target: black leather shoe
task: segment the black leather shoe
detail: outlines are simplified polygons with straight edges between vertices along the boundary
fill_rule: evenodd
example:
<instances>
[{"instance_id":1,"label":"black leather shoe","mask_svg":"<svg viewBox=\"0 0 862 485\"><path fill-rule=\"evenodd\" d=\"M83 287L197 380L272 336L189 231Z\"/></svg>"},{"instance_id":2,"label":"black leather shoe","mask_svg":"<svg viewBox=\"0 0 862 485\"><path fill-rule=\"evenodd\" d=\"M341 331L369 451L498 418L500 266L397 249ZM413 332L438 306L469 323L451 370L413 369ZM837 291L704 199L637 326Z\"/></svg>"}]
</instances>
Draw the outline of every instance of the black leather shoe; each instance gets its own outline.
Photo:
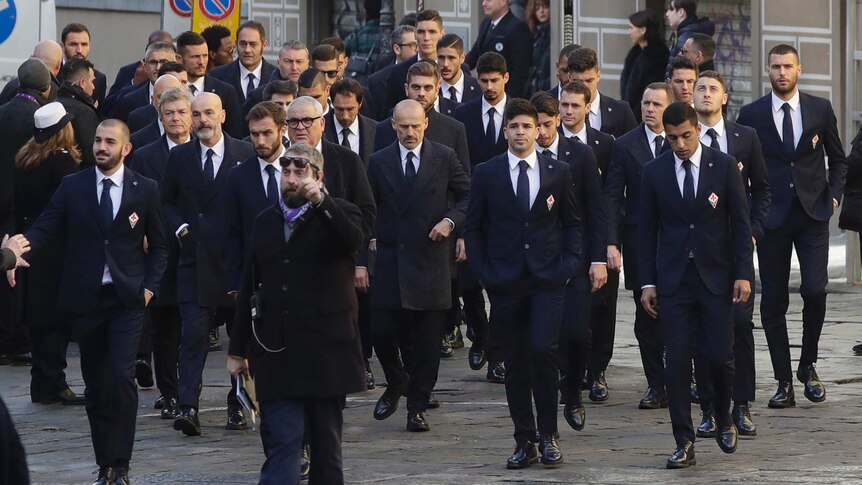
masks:
<instances>
[{"instance_id":1,"label":"black leather shoe","mask_svg":"<svg viewBox=\"0 0 862 485\"><path fill-rule=\"evenodd\" d=\"M639 403L639 409L652 409L667 408L667 400L666 393L662 390L660 391L649 387L646 393Z\"/></svg>"},{"instance_id":2,"label":"black leather shoe","mask_svg":"<svg viewBox=\"0 0 862 485\"><path fill-rule=\"evenodd\" d=\"M114 471L113 467L108 466L104 466L99 468L97 481L94 481L92 485L111 485L114 478Z\"/></svg>"},{"instance_id":3,"label":"black leather shoe","mask_svg":"<svg viewBox=\"0 0 862 485\"><path fill-rule=\"evenodd\" d=\"M716 441L723 452L728 453L736 452L738 440L738 433L736 428L732 421L726 416L722 424L718 428L715 437Z\"/></svg>"},{"instance_id":4,"label":"black leather shoe","mask_svg":"<svg viewBox=\"0 0 862 485\"><path fill-rule=\"evenodd\" d=\"M234 408L230 407L228 409L228 415L225 427L228 430L246 430L248 426L244 413L241 407Z\"/></svg>"},{"instance_id":5,"label":"black leather shoe","mask_svg":"<svg viewBox=\"0 0 862 485\"><path fill-rule=\"evenodd\" d=\"M732 412L732 419L737 428L738 434L741 436L756 436L757 432L756 427L751 418L749 402L745 402L743 403L736 403Z\"/></svg>"},{"instance_id":6,"label":"black leather shoe","mask_svg":"<svg viewBox=\"0 0 862 485\"><path fill-rule=\"evenodd\" d=\"M694 448L694 444L688 441L685 445L676 449L667 461L666 468L671 469L687 468L696 465L696 458Z\"/></svg>"},{"instance_id":7,"label":"black leather shoe","mask_svg":"<svg viewBox=\"0 0 862 485\"><path fill-rule=\"evenodd\" d=\"M117 467L114 471L114 477L110 484L111 485L129 485L128 469L124 467Z\"/></svg>"},{"instance_id":8,"label":"black leather shoe","mask_svg":"<svg viewBox=\"0 0 862 485\"><path fill-rule=\"evenodd\" d=\"M388 387L377 401L374 410L373 415L376 420L383 420L388 418L397 410L402 391L400 388L396 388Z\"/></svg>"},{"instance_id":9,"label":"black leather shoe","mask_svg":"<svg viewBox=\"0 0 862 485\"><path fill-rule=\"evenodd\" d=\"M578 402L567 402L564 407L563 413L566 421L572 429L579 431L583 430L585 426L585 409L579 399Z\"/></svg>"},{"instance_id":10,"label":"black leather shoe","mask_svg":"<svg viewBox=\"0 0 862 485\"><path fill-rule=\"evenodd\" d=\"M468 361L469 367L473 370L479 370L485 365L486 361L486 355L482 345L474 343L470 348L468 354Z\"/></svg>"},{"instance_id":11,"label":"black leather shoe","mask_svg":"<svg viewBox=\"0 0 862 485\"><path fill-rule=\"evenodd\" d=\"M858 344L853 347L852 346L852 351L857 354L862 354L862 344Z\"/></svg>"},{"instance_id":12,"label":"black leather shoe","mask_svg":"<svg viewBox=\"0 0 862 485\"><path fill-rule=\"evenodd\" d=\"M209 352L218 351L222 350L223 347L220 340L220 331L218 327L211 329L208 335L208 341L209 345L208 350Z\"/></svg>"},{"instance_id":13,"label":"black leather shoe","mask_svg":"<svg viewBox=\"0 0 862 485\"><path fill-rule=\"evenodd\" d=\"M199 436L201 433L197 410L193 408L183 408L174 420L173 427L176 430L182 431L186 436Z\"/></svg>"},{"instance_id":14,"label":"black leather shoe","mask_svg":"<svg viewBox=\"0 0 862 485\"><path fill-rule=\"evenodd\" d=\"M589 399L594 402L603 402L608 400L609 396L607 384L604 371L600 372L594 372L590 371L590 386Z\"/></svg>"},{"instance_id":15,"label":"black leather shoe","mask_svg":"<svg viewBox=\"0 0 862 485\"><path fill-rule=\"evenodd\" d=\"M809 363L805 365L800 365L797 371L797 377L804 385L804 394L806 398L813 402L823 402L826 398L826 391L815 370L814 365Z\"/></svg>"},{"instance_id":16,"label":"black leather shoe","mask_svg":"<svg viewBox=\"0 0 862 485\"><path fill-rule=\"evenodd\" d=\"M460 326L455 326L454 329L446 334L446 338L449 342L452 348L455 349L464 348L464 343L463 336L460 329Z\"/></svg>"},{"instance_id":17,"label":"black leather shoe","mask_svg":"<svg viewBox=\"0 0 862 485\"><path fill-rule=\"evenodd\" d=\"M436 409L440 407L440 401L432 394L431 394L428 401L427 406L428 409Z\"/></svg>"},{"instance_id":18,"label":"black leather shoe","mask_svg":"<svg viewBox=\"0 0 862 485\"><path fill-rule=\"evenodd\" d=\"M167 420L170 419L175 419L179 414L179 408L178 403L176 398L165 398L164 405L161 410L160 415L161 419Z\"/></svg>"},{"instance_id":19,"label":"black leather shoe","mask_svg":"<svg viewBox=\"0 0 862 485\"><path fill-rule=\"evenodd\" d=\"M505 370L504 366L502 362L488 362L488 370L486 376L486 378L489 382L501 384L505 384Z\"/></svg>"},{"instance_id":20,"label":"black leather shoe","mask_svg":"<svg viewBox=\"0 0 862 485\"><path fill-rule=\"evenodd\" d=\"M702 420L696 431L696 437L701 438L710 438L715 437L717 427L714 413L710 410L702 412Z\"/></svg>"},{"instance_id":21,"label":"black leather shoe","mask_svg":"<svg viewBox=\"0 0 862 485\"><path fill-rule=\"evenodd\" d=\"M300 479L304 481L309 479L310 473L310 444L305 444L302 448L301 458L300 465Z\"/></svg>"},{"instance_id":22,"label":"black leather shoe","mask_svg":"<svg viewBox=\"0 0 862 485\"><path fill-rule=\"evenodd\" d=\"M38 400L33 402L39 402L43 404L61 403L65 405L83 405L87 402L83 395L78 395L69 388L67 387L62 391L51 393L44 393L44 392L37 396Z\"/></svg>"},{"instance_id":23,"label":"black leather shoe","mask_svg":"<svg viewBox=\"0 0 862 485\"><path fill-rule=\"evenodd\" d=\"M768 408L787 408L796 406L795 400L795 396L792 384L790 381L780 381L778 385L777 391L768 403Z\"/></svg>"},{"instance_id":24,"label":"black leather shoe","mask_svg":"<svg viewBox=\"0 0 862 485\"><path fill-rule=\"evenodd\" d=\"M424 413L418 411L408 410L407 419L407 423L406 427L407 431L412 432L422 432L430 430L430 426L425 418Z\"/></svg>"},{"instance_id":25,"label":"black leather shoe","mask_svg":"<svg viewBox=\"0 0 862 485\"><path fill-rule=\"evenodd\" d=\"M374 389L376 386L375 378L370 365L370 363L367 359L365 362L366 386L368 390Z\"/></svg>"},{"instance_id":26,"label":"black leather shoe","mask_svg":"<svg viewBox=\"0 0 862 485\"><path fill-rule=\"evenodd\" d=\"M693 374L692 376L690 386L690 402L693 404L700 404L699 391L698 393L697 384Z\"/></svg>"},{"instance_id":27,"label":"black leather shoe","mask_svg":"<svg viewBox=\"0 0 862 485\"><path fill-rule=\"evenodd\" d=\"M529 441L526 441L517 443L513 454L507 461L507 469L522 469L527 468L532 464L536 464L539 460L538 453L535 444Z\"/></svg>"},{"instance_id":28,"label":"black leather shoe","mask_svg":"<svg viewBox=\"0 0 862 485\"><path fill-rule=\"evenodd\" d=\"M148 361L144 359L137 359L135 364L136 378L139 387L144 388L152 388L154 385L152 369Z\"/></svg>"},{"instance_id":29,"label":"black leather shoe","mask_svg":"<svg viewBox=\"0 0 862 485\"><path fill-rule=\"evenodd\" d=\"M160 395L158 399L154 402L153 408L156 409L162 409L164 406L166 398L165 399L164 395Z\"/></svg>"},{"instance_id":30,"label":"black leather shoe","mask_svg":"<svg viewBox=\"0 0 862 485\"><path fill-rule=\"evenodd\" d=\"M442 358L450 358L454 356L454 351L449 341L444 336L441 343L440 356Z\"/></svg>"},{"instance_id":31,"label":"black leather shoe","mask_svg":"<svg viewBox=\"0 0 862 485\"><path fill-rule=\"evenodd\" d=\"M547 466L557 466L563 463L563 457L553 434L549 433L542 433L540 437L540 443L539 445L541 457L540 462Z\"/></svg>"}]
</instances>

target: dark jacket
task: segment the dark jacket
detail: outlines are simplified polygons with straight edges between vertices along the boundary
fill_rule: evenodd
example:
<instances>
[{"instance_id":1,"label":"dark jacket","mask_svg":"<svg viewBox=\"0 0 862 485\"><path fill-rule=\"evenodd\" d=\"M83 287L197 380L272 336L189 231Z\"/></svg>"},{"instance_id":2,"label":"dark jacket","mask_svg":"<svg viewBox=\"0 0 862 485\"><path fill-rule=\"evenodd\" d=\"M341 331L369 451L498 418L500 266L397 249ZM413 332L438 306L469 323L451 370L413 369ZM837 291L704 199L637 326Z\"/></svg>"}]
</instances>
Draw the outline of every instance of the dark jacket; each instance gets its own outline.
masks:
<instances>
[{"instance_id":1,"label":"dark jacket","mask_svg":"<svg viewBox=\"0 0 862 485\"><path fill-rule=\"evenodd\" d=\"M533 36L526 24L515 16L511 9L500 20L494 29L490 29L491 19L486 16L479 27L479 35L465 59L467 65L472 69L476 67L479 57L485 52L497 52L505 58L510 78L506 88L507 94L511 97L527 97L529 71L533 63Z\"/></svg>"},{"instance_id":2,"label":"dark jacket","mask_svg":"<svg viewBox=\"0 0 862 485\"><path fill-rule=\"evenodd\" d=\"M374 138L378 123L372 119L359 114L359 154L366 168L371 155L374 151ZM336 144L341 144L341 133L336 133L337 128L335 124L334 114L334 110L329 110L325 116L326 121L324 135L327 140Z\"/></svg>"},{"instance_id":3,"label":"dark jacket","mask_svg":"<svg viewBox=\"0 0 862 485\"><path fill-rule=\"evenodd\" d=\"M645 88L651 83L665 81L665 61L668 57L669 53L668 49L661 39L657 39L648 43L645 49L636 44L631 48L626 57L620 81L621 87L621 99L628 103L638 123L641 121L641 102Z\"/></svg>"},{"instance_id":4,"label":"dark jacket","mask_svg":"<svg viewBox=\"0 0 862 485\"><path fill-rule=\"evenodd\" d=\"M232 86L234 88L241 106L246 100L246 93L243 91L240 76L239 58L231 63L213 68L209 73L209 75ZM255 80L255 87L265 86L272 78L273 72L277 70L275 66L271 64L264 59L261 59L262 66L261 69L261 78Z\"/></svg>"},{"instance_id":5,"label":"dark jacket","mask_svg":"<svg viewBox=\"0 0 862 485\"><path fill-rule=\"evenodd\" d=\"M77 86L64 82L59 91L57 101L63 104L67 112L74 114L72 124L75 134L75 139L82 156L81 164L83 168L95 165L95 158L93 150L93 143L96 130L101 120L92 98Z\"/></svg>"},{"instance_id":6,"label":"dark jacket","mask_svg":"<svg viewBox=\"0 0 862 485\"><path fill-rule=\"evenodd\" d=\"M469 102L461 104L456 110L455 115L455 119L463 124L465 128L468 147L469 159L471 166L471 174L477 165L490 159L497 155L507 152L507 143L505 137L504 130L498 127L499 133L496 141L493 146L486 146L485 139L485 131L483 123L482 102L482 96Z\"/></svg>"},{"instance_id":7,"label":"dark jacket","mask_svg":"<svg viewBox=\"0 0 862 485\"><path fill-rule=\"evenodd\" d=\"M131 133L134 133L144 128L158 118L158 111L156 107L151 104L145 105L135 109L128 115L127 124Z\"/></svg>"},{"instance_id":8,"label":"dark jacket","mask_svg":"<svg viewBox=\"0 0 862 485\"><path fill-rule=\"evenodd\" d=\"M18 93L20 87L18 78L17 77L8 81L0 93L0 105L6 104L9 101ZM49 102L55 100L59 90L60 84L52 74L50 90L47 100Z\"/></svg>"},{"instance_id":9,"label":"dark jacket","mask_svg":"<svg viewBox=\"0 0 862 485\"><path fill-rule=\"evenodd\" d=\"M702 33L713 37L715 33L715 24L707 17L692 16L685 19L678 27L671 39L671 43L670 56L666 62L665 78L670 78L670 59L681 55L685 42L695 33Z\"/></svg>"},{"instance_id":10,"label":"dark jacket","mask_svg":"<svg viewBox=\"0 0 862 485\"><path fill-rule=\"evenodd\" d=\"M123 88L110 98L104 108L109 110L107 117L119 119L125 122L131 112L140 107L151 103L149 92L150 82L144 82L139 84L129 85Z\"/></svg>"},{"instance_id":11,"label":"dark jacket","mask_svg":"<svg viewBox=\"0 0 862 485\"><path fill-rule=\"evenodd\" d=\"M580 255L579 272L585 276L588 272L592 262L607 261L607 245L606 220L602 190L602 181L594 152L582 143L570 141L558 135L558 160L563 161L569 164L574 188L576 213L583 223L583 250Z\"/></svg>"},{"instance_id":12,"label":"dark jacket","mask_svg":"<svg viewBox=\"0 0 862 485\"><path fill-rule=\"evenodd\" d=\"M425 138L453 149L465 170L470 174L470 153L467 142L466 130L463 123L432 110L426 113L429 123L425 133ZM374 140L375 151L379 151L397 141L397 134L392 125L392 118L387 118L378 124Z\"/></svg>"},{"instance_id":13,"label":"dark jacket","mask_svg":"<svg viewBox=\"0 0 862 485\"><path fill-rule=\"evenodd\" d=\"M853 140L850 153L847 157L848 166L844 194L839 221L839 227L846 230L850 230L858 232L862 232L862 128Z\"/></svg>"},{"instance_id":14,"label":"dark jacket","mask_svg":"<svg viewBox=\"0 0 862 485\"><path fill-rule=\"evenodd\" d=\"M158 140L164 134L162 134L157 120L153 120L150 124L146 125L144 128L133 133L130 138L130 142L132 145L132 150L127 158L133 158L134 153L137 149L145 146Z\"/></svg>"},{"instance_id":15,"label":"dark jacket","mask_svg":"<svg viewBox=\"0 0 862 485\"><path fill-rule=\"evenodd\" d=\"M550 89L550 46L551 42L550 35L550 21L538 24L534 35L533 46L533 63L530 73L530 94L542 91L546 91Z\"/></svg>"},{"instance_id":16,"label":"dark jacket","mask_svg":"<svg viewBox=\"0 0 862 485\"><path fill-rule=\"evenodd\" d=\"M248 357L251 372L256 381L257 399L263 403L298 398L331 398L364 391L366 387L364 367L357 321L357 305L354 278L357 251L365 242L359 209L355 205L330 196L304 214L295 227L289 241L285 242L284 219L279 207L269 206L255 219L231 336L229 355ZM260 285L262 317L252 326L249 302L254 282ZM285 349L278 353L266 352L257 340L272 350ZM292 369L303 370L293 376Z\"/></svg>"}]
</instances>

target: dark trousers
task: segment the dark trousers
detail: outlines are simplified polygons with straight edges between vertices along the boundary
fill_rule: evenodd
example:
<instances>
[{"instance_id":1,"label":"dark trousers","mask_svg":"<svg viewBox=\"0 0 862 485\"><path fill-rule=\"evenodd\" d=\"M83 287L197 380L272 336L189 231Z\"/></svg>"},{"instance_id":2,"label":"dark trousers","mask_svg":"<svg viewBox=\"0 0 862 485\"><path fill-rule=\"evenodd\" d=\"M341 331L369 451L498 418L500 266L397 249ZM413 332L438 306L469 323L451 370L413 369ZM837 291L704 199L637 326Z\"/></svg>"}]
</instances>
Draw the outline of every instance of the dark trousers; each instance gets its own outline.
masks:
<instances>
[{"instance_id":1,"label":"dark trousers","mask_svg":"<svg viewBox=\"0 0 862 485\"><path fill-rule=\"evenodd\" d=\"M29 327L32 357L30 392L34 399L43 393L56 393L65 390L68 386L64 372L67 366L66 354L71 334L70 328L64 324L59 324L52 326L33 326Z\"/></svg>"},{"instance_id":2,"label":"dark trousers","mask_svg":"<svg viewBox=\"0 0 862 485\"><path fill-rule=\"evenodd\" d=\"M828 221L816 221L806 214L799 202L795 200L784 224L776 230L767 230L757 245L760 275L762 284L761 317L769 348L775 379L779 381L792 381L790 347L785 316L789 305L789 281L792 250L795 247L801 270L801 280L800 294L803 300L802 319L803 323L802 351L799 363L816 363L818 355L818 347L826 310L826 293L829 241Z\"/></svg>"},{"instance_id":3,"label":"dark trousers","mask_svg":"<svg viewBox=\"0 0 862 485\"><path fill-rule=\"evenodd\" d=\"M149 306L147 313L147 319L150 324L154 370L157 386L162 396L178 398L178 375L177 371L181 330L181 319L178 305L169 305L167 306Z\"/></svg>"},{"instance_id":4,"label":"dark trousers","mask_svg":"<svg viewBox=\"0 0 862 485\"><path fill-rule=\"evenodd\" d=\"M619 272L609 269L607 283L599 290L591 295L591 302L590 321L591 333L589 355L587 362L587 369L596 372L606 371L613 354L616 324L617 300L620 278Z\"/></svg>"},{"instance_id":5,"label":"dark trousers","mask_svg":"<svg viewBox=\"0 0 862 485\"><path fill-rule=\"evenodd\" d=\"M469 270L465 263L458 263L458 286L463 303L464 319L467 326L472 329L474 340L473 344L477 345L485 351L487 361L492 362L498 362L502 360L502 352L496 332L492 331L493 326L486 311L486 304L482 286Z\"/></svg>"},{"instance_id":6,"label":"dark trousers","mask_svg":"<svg viewBox=\"0 0 862 485\"><path fill-rule=\"evenodd\" d=\"M535 439L536 428L542 433L557 433L557 404L559 371L557 363L558 343L565 297L565 286L549 289L538 288L528 277L518 288L508 293L488 292L494 313L497 334L501 342L506 370L505 388L510 414L515 428L514 437L517 442L531 441ZM534 416L532 403L534 399L536 412Z\"/></svg>"},{"instance_id":7,"label":"dark trousers","mask_svg":"<svg viewBox=\"0 0 862 485\"><path fill-rule=\"evenodd\" d=\"M27 336L27 330L18 316L18 299L14 288L10 288L5 277L0 279L0 354L20 354L28 351L29 342Z\"/></svg>"},{"instance_id":8,"label":"dark trousers","mask_svg":"<svg viewBox=\"0 0 862 485\"><path fill-rule=\"evenodd\" d=\"M363 355L366 361L372 357L373 353L373 343L371 331L371 316L372 312L370 307L371 291L370 287L368 292L364 293L358 291L356 292L358 304L358 324Z\"/></svg>"},{"instance_id":9,"label":"dark trousers","mask_svg":"<svg viewBox=\"0 0 862 485\"><path fill-rule=\"evenodd\" d=\"M712 402L716 417L720 422L728 418L734 378L732 306L732 296L730 292L720 295L712 294L702 280L694 263L689 262L680 285L672 295L659 295L659 314L666 351L667 366L665 370L669 412L677 446L682 446L687 442L694 442L695 437L691 416L690 387L693 359L696 353L701 367L712 384L713 395L706 397Z\"/></svg>"},{"instance_id":10,"label":"dark trousers","mask_svg":"<svg viewBox=\"0 0 862 485\"><path fill-rule=\"evenodd\" d=\"M424 412L427 408L428 400L437 380L440 360L440 346L444 331L446 310L425 311L378 309L374 308L372 315L372 332L375 352L384 371L389 389L403 388L406 384L408 410Z\"/></svg>"},{"instance_id":11,"label":"dark trousers","mask_svg":"<svg viewBox=\"0 0 862 485\"><path fill-rule=\"evenodd\" d=\"M570 399L578 399L580 395L580 387L586 366L590 348L591 330L591 285L588 278L581 276L566 286L562 322L560 328L560 352L563 358L561 367L562 373L566 375L567 393Z\"/></svg>"},{"instance_id":12,"label":"dark trousers","mask_svg":"<svg viewBox=\"0 0 862 485\"><path fill-rule=\"evenodd\" d=\"M135 359L143 324L144 308L127 308L118 297L113 285L103 285L98 307L91 314L75 316L74 327L81 354L81 369L85 384L86 409L90 425L92 441L97 463L100 467L115 465L119 460L130 460L134 442L138 396L134 375Z\"/></svg>"},{"instance_id":13,"label":"dark trousers","mask_svg":"<svg viewBox=\"0 0 862 485\"><path fill-rule=\"evenodd\" d=\"M445 319L445 332L450 332L454 331L456 327L460 326L462 318L461 319L462 311L460 296L460 290L458 284L458 280L455 278L451 278L451 298L452 306L447 312Z\"/></svg>"},{"instance_id":14,"label":"dark trousers","mask_svg":"<svg viewBox=\"0 0 862 485\"><path fill-rule=\"evenodd\" d=\"M261 470L259 485L298 485L300 481L300 465L301 449L304 435L310 447L310 453L313 460L309 481L309 485L324 484L344 484L341 444L345 396L326 399L298 399L261 403L261 426L260 433L266 459Z\"/></svg>"},{"instance_id":15,"label":"dark trousers","mask_svg":"<svg viewBox=\"0 0 862 485\"><path fill-rule=\"evenodd\" d=\"M664 345L661 327L658 320L651 317L641 304L642 290L634 290L633 295L635 303L635 314L634 331L638 344L645 376L649 387L659 391L665 388L663 351Z\"/></svg>"},{"instance_id":16,"label":"dark trousers","mask_svg":"<svg viewBox=\"0 0 862 485\"><path fill-rule=\"evenodd\" d=\"M13 423L10 415L1 397L0 399L0 484L30 485L30 483L25 451Z\"/></svg>"},{"instance_id":17,"label":"dark trousers","mask_svg":"<svg viewBox=\"0 0 862 485\"><path fill-rule=\"evenodd\" d=\"M199 400L202 387L202 378L209 347L208 338L210 324L211 308L203 307L194 302L179 302L179 308L182 324L179 352L178 366L179 382L178 402L180 406L199 408Z\"/></svg>"}]
</instances>

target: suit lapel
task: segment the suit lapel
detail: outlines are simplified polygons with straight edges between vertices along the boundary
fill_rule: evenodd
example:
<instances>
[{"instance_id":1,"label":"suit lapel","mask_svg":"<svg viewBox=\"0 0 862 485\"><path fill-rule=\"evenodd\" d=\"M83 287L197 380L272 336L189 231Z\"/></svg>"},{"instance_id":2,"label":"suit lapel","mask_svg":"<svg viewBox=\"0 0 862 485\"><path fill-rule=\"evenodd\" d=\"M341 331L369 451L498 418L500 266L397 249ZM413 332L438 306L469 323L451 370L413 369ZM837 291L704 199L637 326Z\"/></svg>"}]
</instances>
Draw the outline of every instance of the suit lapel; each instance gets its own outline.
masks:
<instances>
[{"instance_id":1,"label":"suit lapel","mask_svg":"<svg viewBox=\"0 0 862 485\"><path fill-rule=\"evenodd\" d=\"M646 131L645 125L641 124L638 128L640 130L640 134L635 138L635 142L629 146L629 151L631 153L641 166L643 166L648 162L655 158L654 153L650 146Z\"/></svg>"},{"instance_id":2,"label":"suit lapel","mask_svg":"<svg viewBox=\"0 0 862 485\"><path fill-rule=\"evenodd\" d=\"M192 149L194 156L186 159L186 162L190 177L201 194L206 194L211 184L207 181L203 171L200 144L193 144Z\"/></svg>"},{"instance_id":3,"label":"suit lapel","mask_svg":"<svg viewBox=\"0 0 862 485\"><path fill-rule=\"evenodd\" d=\"M215 176L213 183L209 184L208 190L205 193L204 204L208 203L210 200L221 192L225 185L225 180L230 169L237 164L232 149L232 140L223 135L225 139L223 158L218 171ZM198 160L200 157L200 151L196 150ZM198 166L202 166L199 160Z\"/></svg>"},{"instance_id":4,"label":"suit lapel","mask_svg":"<svg viewBox=\"0 0 862 485\"><path fill-rule=\"evenodd\" d=\"M702 155L699 169L697 189L695 200L695 207L691 214L696 214L700 212L701 208L709 204L708 200L713 192L713 185L715 168L712 154L708 152L703 144L701 144Z\"/></svg>"},{"instance_id":5,"label":"suit lapel","mask_svg":"<svg viewBox=\"0 0 862 485\"><path fill-rule=\"evenodd\" d=\"M89 169L92 171L92 175L89 179L88 189L93 196L87 198L90 202L90 209L89 213L94 215L97 219L96 226L101 230L103 235L108 235L108 228L105 227L100 216L100 202L98 194L98 191L93 191L92 188L97 186L97 167L93 167Z\"/></svg>"},{"instance_id":6,"label":"suit lapel","mask_svg":"<svg viewBox=\"0 0 862 485\"><path fill-rule=\"evenodd\" d=\"M810 104L808 95L799 92L800 102L799 107L802 120L802 132L798 143L795 150L797 152L804 143L809 142L813 138L812 133L817 131L817 128Z\"/></svg>"},{"instance_id":7,"label":"suit lapel","mask_svg":"<svg viewBox=\"0 0 862 485\"><path fill-rule=\"evenodd\" d=\"M420 152L420 157L418 171L412 187L410 187L407 195L407 199L404 204L405 208L410 205L428 182L437 168L436 165L437 162L434 157L434 152L428 140L426 139Z\"/></svg>"},{"instance_id":8,"label":"suit lapel","mask_svg":"<svg viewBox=\"0 0 862 485\"><path fill-rule=\"evenodd\" d=\"M522 212L517 199L517 194L512 182L510 172L510 168L508 160L508 152L498 156L503 160L499 165L499 169L497 173L504 191L508 196L505 198L509 200L512 207L511 210L520 215Z\"/></svg>"},{"instance_id":9,"label":"suit lapel","mask_svg":"<svg viewBox=\"0 0 862 485\"><path fill-rule=\"evenodd\" d=\"M116 233L123 223L131 224L129 218L132 212L129 207L137 195L138 181L136 175L130 170L127 167L124 172L123 183L123 188L121 198L120 206L114 219L111 227L108 233L110 235Z\"/></svg>"},{"instance_id":10,"label":"suit lapel","mask_svg":"<svg viewBox=\"0 0 862 485\"><path fill-rule=\"evenodd\" d=\"M552 196L553 179L557 176L553 163L548 161L544 156L537 154L537 165L539 176L539 180L540 186L536 197L530 211L529 220L537 217L544 213L549 212L553 207L548 208L549 200ZM559 201L553 201L554 205Z\"/></svg>"}]
</instances>

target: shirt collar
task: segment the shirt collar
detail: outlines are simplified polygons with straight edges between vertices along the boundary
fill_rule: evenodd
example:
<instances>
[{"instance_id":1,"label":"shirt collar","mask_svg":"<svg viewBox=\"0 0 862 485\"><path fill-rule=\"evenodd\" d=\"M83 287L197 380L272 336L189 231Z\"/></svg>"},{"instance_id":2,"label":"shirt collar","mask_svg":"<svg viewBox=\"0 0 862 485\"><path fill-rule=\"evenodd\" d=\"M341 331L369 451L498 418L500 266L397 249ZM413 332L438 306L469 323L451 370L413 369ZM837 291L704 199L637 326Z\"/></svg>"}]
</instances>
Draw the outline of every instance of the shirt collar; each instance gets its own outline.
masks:
<instances>
[{"instance_id":1,"label":"shirt collar","mask_svg":"<svg viewBox=\"0 0 862 485\"><path fill-rule=\"evenodd\" d=\"M599 91L596 91L596 97L591 100L591 104L590 111L591 112L595 115L599 115L600 108L600 104L601 96Z\"/></svg>"},{"instance_id":2,"label":"shirt collar","mask_svg":"<svg viewBox=\"0 0 862 485\"><path fill-rule=\"evenodd\" d=\"M449 87L455 87L457 93L464 93L464 88L465 76L461 70L459 79L455 83L450 85L447 81L443 80L442 83L442 93L444 96L448 94Z\"/></svg>"},{"instance_id":3,"label":"shirt collar","mask_svg":"<svg viewBox=\"0 0 862 485\"><path fill-rule=\"evenodd\" d=\"M657 136L661 136L664 138L666 138L665 132L663 130L662 132L657 134L651 130L648 126L644 125L644 129L646 133L648 140L649 143L651 147L654 143L654 141Z\"/></svg>"},{"instance_id":4,"label":"shirt collar","mask_svg":"<svg viewBox=\"0 0 862 485\"><path fill-rule=\"evenodd\" d=\"M706 125L700 121L698 122L701 127L701 133L700 138L711 142L711 137L706 133L710 128L714 130L717 134L719 139L723 139L725 136L726 128L723 116L716 125L711 127Z\"/></svg>"},{"instance_id":5,"label":"shirt collar","mask_svg":"<svg viewBox=\"0 0 862 485\"><path fill-rule=\"evenodd\" d=\"M223 133L219 140L213 147L209 147L200 142L199 143L201 149L202 157L203 159L208 149L212 149L215 156L221 159L225 158L224 157L225 145L225 137Z\"/></svg>"},{"instance_id":6,"label":"shirt collar","mask_svg":"<svg viewBox=\"0 0 862 485\"><path fill-rule=\"evenodd\" d=\"M352 134L358 136L359 132L359 115L357 115L352 124L348 127L343 127L334 115L333 118L338 136L340 137L342 132L344 128L349 128L351 133Z\"/></svg>"},{"instance_id":7,"label":"shirt collar","mask_svg":"<svg viewBox=\"0 0 862 485\"><path fill-rule=\"evenodd\" d=\"M693 166L697 167L699 170L702 154L703 152L702 147L700 142L699 142L696 150L689 159ZM681 167L683 160L676 156L675 152L674 155L675 163L677 170Z\"/></svg>"},{"instance_id":8,"label":"shirt collar","mask_svg":"<svg viewBox=\"0 0 862 485\"><path fill-rule=\"evenodd\" d=\"M97 167L96 169L97 181L97 185L101 185L105 178L110 178L116 187L122 187L123 182L124 178L124 173L125 167L123 163L121 163L118 170L113 174L109 177L104 175Z\"/></svg>"},{"instance_id":9,"label":"shirt collar","mask_svg":"<svg viewBox=\"0 0 862 485\"><path fill-rule=\"evenodd\" d=\"M492 19L491 22L491 27L496 27L503 18L509 13L509 9L507 7L507 10L500 16L496 19Z\"/></svg>"},{"instance_id":10,"label":"shirt collar","mask_svg":"<svg viewBox=\"0 0 862 485\"><path fill-rule=\"evenodd\" d=\"M779 112L785 102L789 104L791 108L794 112L798 110L800 101L799 91L797 89L792 98L786 101L785 101L780 98L773 92L771 94L772 106L775 113Z\"/></svg>"},{"instance_id":11,"label":"shirt collar","mask_svg":"<svg viewBox=\"0 0 862 485\"><path fill-rule=\"evenodd\" d=\"M422 146L422 141L413 150L409 150L405 147L399 142L398 144L400 153L400 159L403 163L407 157L407 153L410 152L414 154L414 159L418 161L420 159L420 155Z\"/></svg>"},{"instance_id":12,"label":"shirt collar","mask_svg":"<svg viewBox=\"0 0 862 485\"><path fill-rule=\"evenodd\" d=\"M561 136L557 135L551 145L547 147L541 147L537 142L535 148L537 153L542 153L545 149L549 150L553 154L556 159L560 159L559 152L559 140Z\"/></svg>"},{"instance_id":13,"label":"shirt collar","mask_svg":"<svg viewBox=\"0 0 862 485\"><path fill-rule=\"evenodd\" d=\"M263 61L262 59L257 66L254 70L250 71L238 60L239 67L240 71L240 76L243 80L247 79L248 73L254 74L257 84L260 84Z\"/></svg>"},{"instance_id":14,"label":"shirt collar","mask_svg":"<svg viewBox=\"0 0 862 485\"><path fill-rule=\"evenodd\" d=\"M277 172L281 172L281 166L279 162L278 164L278 159L285 156L286 150L282 145L280 154L272 164ZM258 156L258 160L260 167L260 172L264 172L267 165L271 165L265 161Z\"/></svg>"},{"instance_id":15,"label":"shirt collar","mask_svg":"<svg viewBox=\"0 0 862 485\"><path fill-rule=\"evenodd\" d=\"M530 169L536 168L537 162L537 157L536 152L534 149L528 156L523 158L519 158L510 151L507 151L508 160L510 168L510 170L514 170L518 168L519 163L522 159L526 161Z\"/></svg>"},{"instance_id":16,"label":"shirt collar","mask_svg":"<svg viewBox=\"0 0 862 485\"><path fill-rule=\"evenodd\" d=\"M179 143L177 143L173 142L170 138L171 137L165 137L169 151L174 147L180 144L184 144L190 140L190 136L188 137L183 141Z\"/></svg>"},{"instance_id":17,"label":"shirt collar","mask_svg":"<svg viewBox=\"0 0 862 485\"><path fill-rule=\"evenodd\" d=\"M503 97L500 100L494 107L495 111L502 116L507 102L507 95L504 93ZM482 104L482 115L487 114L488 109L493 108L483 96L481 104Z\"/></svg>"},{"instance_id":18,"label":"shirt collar","mask_svg":"<svg viewBox=\"0 0 862 485\"><path fill-rule=\"evenodd\" d=\"M204 92L204 88L205 76L201 76L194 82L190 82L187 84L192 85L196 86L197 92L198 93Z\"/></svg>"}]
</instances>

